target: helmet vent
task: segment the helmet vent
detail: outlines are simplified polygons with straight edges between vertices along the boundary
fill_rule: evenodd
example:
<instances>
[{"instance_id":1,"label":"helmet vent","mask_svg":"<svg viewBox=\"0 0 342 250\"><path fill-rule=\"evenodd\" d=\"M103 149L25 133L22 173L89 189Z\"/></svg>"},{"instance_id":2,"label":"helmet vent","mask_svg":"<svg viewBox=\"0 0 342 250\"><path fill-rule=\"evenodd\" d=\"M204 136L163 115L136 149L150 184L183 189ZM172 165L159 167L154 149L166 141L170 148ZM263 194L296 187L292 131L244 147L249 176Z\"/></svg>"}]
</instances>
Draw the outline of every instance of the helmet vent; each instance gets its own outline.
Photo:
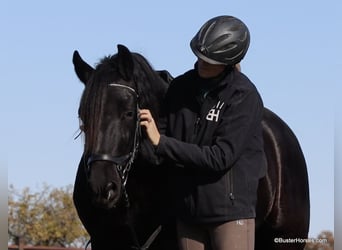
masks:
<instances>
[{"instance_id":1,"label":"helmet vent","mask_svg":"<svg viewBox=\"0 0 342 250\"><path fill-rule=\"evenodd\" d=\"M225 45L214 51L213 50L214 55L216 53L221 53L228 52L228 51L236 49L239 46L235 43L232 43Z\"/></svg>"}]
</instances>

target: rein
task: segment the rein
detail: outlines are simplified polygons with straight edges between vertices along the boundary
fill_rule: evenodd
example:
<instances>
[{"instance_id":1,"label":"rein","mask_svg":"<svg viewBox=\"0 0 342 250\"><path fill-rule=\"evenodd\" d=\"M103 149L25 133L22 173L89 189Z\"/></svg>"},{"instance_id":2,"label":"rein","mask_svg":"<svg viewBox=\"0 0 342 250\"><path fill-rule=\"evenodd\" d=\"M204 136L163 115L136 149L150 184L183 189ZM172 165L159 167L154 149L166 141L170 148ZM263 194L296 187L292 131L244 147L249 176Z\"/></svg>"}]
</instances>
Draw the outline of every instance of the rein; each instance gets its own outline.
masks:
<instances>
[{"instance_id":1,"label":"rein","mask_svg":"<svg viewBox=\"0 0 342 250\"><path fill-rule=\"evenodd\" d=\"M135 250L147 250L162 230L162 226L160 224L150 236L145 243L141 246L140 245L137 238L135 231L131 226L131 228L135 243L135 246L130 247ZM91 243L91 238L87 243L85 247L85 250L87 250L88 247Z\"/></svg>"}]
</instances>

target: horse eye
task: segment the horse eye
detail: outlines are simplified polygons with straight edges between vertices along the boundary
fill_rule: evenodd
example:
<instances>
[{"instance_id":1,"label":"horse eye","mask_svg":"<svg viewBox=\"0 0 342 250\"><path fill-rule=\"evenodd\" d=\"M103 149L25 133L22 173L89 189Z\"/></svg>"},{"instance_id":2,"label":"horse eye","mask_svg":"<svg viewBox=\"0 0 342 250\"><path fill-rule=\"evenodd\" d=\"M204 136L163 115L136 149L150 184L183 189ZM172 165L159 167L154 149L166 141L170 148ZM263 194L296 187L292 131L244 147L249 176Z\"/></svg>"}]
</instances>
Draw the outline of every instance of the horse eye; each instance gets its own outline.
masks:
<instances>
[{"instance_id":1,"label":"horse eye","mask_svg":"<svg viewBox=\"0 0 342 250\"><path fill-rule=\"evenodd\" d=\"M130 118L132 118L134 114L134 112L133 111L129 111L125 113L125 117Z\"/></svg>"}]
</instances>

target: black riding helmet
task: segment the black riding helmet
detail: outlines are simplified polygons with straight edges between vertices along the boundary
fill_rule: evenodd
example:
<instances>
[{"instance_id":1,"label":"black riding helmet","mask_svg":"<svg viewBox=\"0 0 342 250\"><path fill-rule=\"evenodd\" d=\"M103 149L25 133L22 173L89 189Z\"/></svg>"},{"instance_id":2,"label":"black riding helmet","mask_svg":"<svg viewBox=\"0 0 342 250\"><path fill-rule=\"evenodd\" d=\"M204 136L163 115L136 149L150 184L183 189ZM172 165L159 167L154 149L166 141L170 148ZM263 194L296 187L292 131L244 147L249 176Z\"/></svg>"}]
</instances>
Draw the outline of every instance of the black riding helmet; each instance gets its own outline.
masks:
<instances>
[{"instance_id":1,"label":"black riding helmet","mask_svg":"<svg viewBox=\"0 0 342 250\"><path fill-rule=\"evenodd\" d=\"M211 64L215 64L234 65L240 62L245 55L248 49L250 41L250 34L246 25L240 20L232 16L219 16L214 18L213 18L206 22L191 41L190 45L196 56Z\"/></svg>"}]
</instances>

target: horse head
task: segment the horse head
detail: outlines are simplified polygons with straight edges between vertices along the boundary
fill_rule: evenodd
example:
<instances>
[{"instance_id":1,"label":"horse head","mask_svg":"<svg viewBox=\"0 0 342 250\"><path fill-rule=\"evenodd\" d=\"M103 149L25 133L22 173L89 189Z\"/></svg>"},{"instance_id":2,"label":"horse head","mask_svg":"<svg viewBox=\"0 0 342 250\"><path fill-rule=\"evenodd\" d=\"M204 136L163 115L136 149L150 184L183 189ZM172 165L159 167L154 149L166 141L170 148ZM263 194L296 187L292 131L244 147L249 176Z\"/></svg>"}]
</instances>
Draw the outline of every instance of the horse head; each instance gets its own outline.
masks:
<instances>
[{"instance_id":1,"label":"horse head","mask_svg":"<svg viewBox=\"0 0 342 250\"><path fill-rule=\"evenodd\" d=\"M133 59L132 55L128 49L122 45L118 45L118 51L117 55L106 57L97 65L95 69L90 66L82 59L77 51L74 52L73 61L76 73L79 79L86 85L81 100L79 110L79 115L81 122L81 129L84 133L85 137L84 153L85 167L93 201L96 205L107 208L111 208L115 206L126 191L124 190L130 168L136 155L139 139L138 108L138 96L133 76Z\"/></svg>"},{"instance_id":2,"label":"horse head","mask_svg":"<svg viewBox=\"0 0 342 250\"><path fill-rule=\"evenodd\" d=\"M93 202L98 206L110 209L118 205L120 201L128 206L128 196L126 188L129 173L138 150L141 138L139 120L139 106L151 109L158 118L158 111L155 104L159 104L166 90L167 84L152 68L144 57L136 53L131 53L124 45L118 45L118 53L114 55L105 57L93 68L82 59L76 50L73 56L73 62L76 74L85 87L80 101L79 112L81 123L80 127L84 134L85 139L83 156L86 174Z\"/></svg>"}]
</instances>

